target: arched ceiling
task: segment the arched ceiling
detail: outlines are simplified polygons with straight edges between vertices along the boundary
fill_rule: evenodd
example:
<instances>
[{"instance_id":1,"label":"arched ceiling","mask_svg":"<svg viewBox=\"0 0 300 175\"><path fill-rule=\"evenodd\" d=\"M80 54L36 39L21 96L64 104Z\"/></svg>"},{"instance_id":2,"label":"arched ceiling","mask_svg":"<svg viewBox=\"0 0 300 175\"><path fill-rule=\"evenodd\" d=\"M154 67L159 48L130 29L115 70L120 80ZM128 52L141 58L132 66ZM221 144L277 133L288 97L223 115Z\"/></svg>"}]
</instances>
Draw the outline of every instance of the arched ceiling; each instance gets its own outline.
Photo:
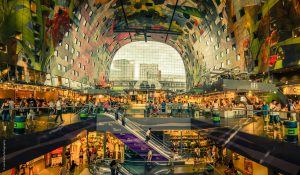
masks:
<instances>
[{"instance_id":1,"label":"arched ceiling","mask_svg":"<svg viewBox=\"0 0 300 175\"><path fill-rule=\"evenodd\" d=\"M200 1L196 0L91 0L81 3L74 17L80 18L77 24L85 33L83 25L86 26L86 20L88 24L86 31L97 38L102 41L99 46L102 52L101 57L105 57L106 64L101 67L106 71L105 76L108 75L110 64L114 55L119 48L128 43L134 41L157 41L167 43L176 49L181 55L186 68L188 85L192 86L200 81L201 72L205 69L205 58L211 59L216 56L210 51L215 47L220 48L220 43L225 42L227 21L224 9L225 3L218 0L204 0Z\"/></svg>"},{"instance_id":2,"label":"arched ceiling","mask_svg":"<svg viewBox=\"0 0 300 175\"><path fill-rule=\"evenodd\" d=\"M300 34L299 23L299 0L285 0L281 1L275 0L259 1L215 0L84 0L64 0L66 5L56 6L55 11L62 9L69 12L72 25L69 31L71 34L63 38L63 44L56 49L63 50L65 43L80 52L80 56L75 56L75 63L84 64L89 68L80 73L79 79L97 83L96 77L100 77L100 82L107 82L111 63L114 55L119 48L133 41L147 41L151 40L166 43L173 47L181 54L186 70L188 88L196 86L205 79L204 75L214 69L239 67L241 71L252 71L256 73L264 73L270 68L278 69L299 64L299 38ZM78 77L71 74L72 69L68 69L70 78L78 79Z\"/></svg>"},{"instance_id":3,"label":"arched ceiling","mask_svg":"<svg viewBox=\"0 0 300 175\"><path fill-rule=\"evenodd\" d=\"M119 48L133 41L156 41L166 43L173 47L181 54L187 74L187 84L191 87L203 82L203 76L213 69L238 67L242 70L251 71L255 73L263 73L269 70L285 69L300 64L299 57L300 15L299 0L269 0L265 1L227 0L83 0L18 0L10 1L0 0L1 4L0 15L0 53L1 61L12 65L27 66L31 69L50 72L54 75L68 78L72 80L94 85L108 82L109 69L114 55Z\"/></svg>"}]
</instances>

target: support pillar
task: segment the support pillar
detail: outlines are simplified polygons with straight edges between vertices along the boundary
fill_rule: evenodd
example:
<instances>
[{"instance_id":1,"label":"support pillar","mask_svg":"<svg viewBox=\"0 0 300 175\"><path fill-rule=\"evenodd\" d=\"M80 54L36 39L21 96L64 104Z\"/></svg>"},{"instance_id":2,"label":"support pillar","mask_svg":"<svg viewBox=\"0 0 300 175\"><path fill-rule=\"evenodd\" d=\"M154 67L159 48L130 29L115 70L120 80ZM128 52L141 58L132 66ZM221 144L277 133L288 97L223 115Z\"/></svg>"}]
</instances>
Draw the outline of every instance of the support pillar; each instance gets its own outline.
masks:
<instances>
[{"instance_id":1,"label":"support pillar","mask_svg":"<svg viewBox=\"0 0 300 175\"><path fill-rule=\"evenodd\" d=\"M107 157L106 154L107 156L106 151L106 137L107 139L106 131L104 131L103 144L103 148L104 154L103 158L107 158Z\"/></svg>"},{"instance_id":2,"label":"support pillar","mask_svg":"<svg viewBox=\"0 0 300 175\"><path fill-rule=\"evenodd\" d=\"M183 145L182 140L183 142L182 135L182 129L180 132L180 153L183 154Z\"/></svg>"}]
</instances>

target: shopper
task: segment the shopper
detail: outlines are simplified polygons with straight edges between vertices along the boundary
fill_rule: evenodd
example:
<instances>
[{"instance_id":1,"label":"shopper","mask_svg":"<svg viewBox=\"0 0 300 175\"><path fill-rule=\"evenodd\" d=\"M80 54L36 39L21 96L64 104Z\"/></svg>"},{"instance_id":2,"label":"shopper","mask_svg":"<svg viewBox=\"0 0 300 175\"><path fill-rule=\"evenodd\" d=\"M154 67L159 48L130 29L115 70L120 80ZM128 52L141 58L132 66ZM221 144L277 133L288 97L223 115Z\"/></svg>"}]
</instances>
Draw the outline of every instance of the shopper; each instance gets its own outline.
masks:
<instances>
[{"instance_id":1,"label":"shopper","mask_svg":"<svg viewBox=\"0 0 300 175\"><path fill-rule=\"evenodd\" d=\"M118 107L115 112L115 120L119 120L119 112L121 107Z\"/></svg>"},{"instance_id":2,"label":"shopper","mask_svg":"<svg viewBox=\"0 0 300 175\"><path fill-rule=\"evenodd\" d=\"M152 150L149 148L147 156L147 159L149 162L152 161L152 155L153 157Z\"/></svg>"},{"instance_id":3,"label":"shopper","mask_svg":"<svg viewBox=\"0 0 300 175\"><path fill-rule=\"evenodd\" d=\"M69 147L65 153L66 163L66 168L69 169L71 165L71 155Z\"/></svg>"},{"instance_id":4,"label":"shopper","mask_svg":"<svg viewBox=\"0 0 300 175\"><path fill-rule=\"evenodd\" d=\"M166 111L166 104L164 100L161 105L162 114L163 113L167 112Z\"/></svg>"},{"instance_id":5,"label":"shopper","mask_svg":"<svg viewBox=\"0 0 300 175\"><path fill-rule=\"evenodd\" d=\"M67 175L67 170L65 166L65 164L64 166L61 162L60 167L60 171L59 175Z\"/></svg>"},{"instance_id":6,"label":"shopper","mask_svg":"<svg viewBox=\"0 0 300 175\"><path fill-rule=\"evenodd\" d=\"M110 164L111 174L112 175L117 175L117 164L116 160L112 160Z\"/></svg>"},{"instance_id":7,"label":"shopper","mask_svg":"<svg viewBox=\"0 0 300 175\"><path fill-rule=\"evenodd\" d=\"M62 124L64 122L62 116L62 105L61 98L59 98L56 103L56 115L55 122L56 124L59 116Z\"/></svg>"},{"instance_id":8,"label":"shopper","mask_svg":"<svg viewBox=\"0 0 300 175\"><path fill-rule=\"evenodd\" d=\"M34 175L34 165L33 161L30 161L28 165L29 169L29 175Z\"/></svg>"},{"instance_id":9,"label":"shopper","mask_svg":"<svg viewBox=\"0 0 300 175\"><path fill-rule=\"evenodd\" d=\"M74 160L73 159L70 167L70 174L74 174L75 170L78 165L76 164Z\"/></svg>"},{"instance_id":10,"label":"shopper","mask_svg":"<svg viewBox=\"0 0 300 175\"><path fill-rule=\"evenodd\" d=\"M279 126L278 125L280 121L280 117L281 105L278 101L277 103L276 101L274 109L275 112L273 112L274 117L274 121L275 125Z\"/></svg>"},{"instance_id":11,"label":"shopper","mask_svg":"<svg viewBox=\"0 0 300 175\"><path fill-rule=\"evenodd\" d=\"M24 99L21 99L20 103L19 108L20 115L25 116L26 115L25 111L26 103Z\"/></svg>"},{"instance_id":12,"label":"shopper","mask_svg":"<svg viewBox=\"0 0 300 175\"><path fill-rule=\"evenodd\" d=\"M174 156L173 153L170 157L169 162L169 167L170 165L169 170L172 172L174 172Z\"/></svg>"},{"instance_id":13,"label":"shopper","mask_svg":"<svg viewBox=\"0 0 300 175\"><path fill-rule=\"evenodd\" d=\"M172 107L172 103L170 99L167 106L167 111L168 115L170 115L171 117Z\"/></svg>"},{"instance_id":14,"label":"shopper","mask_svg":"<svg viewBox=\"0 0 300 175\"><path fill-rule=\"evenodd\" d=\"M121 115L121 121L123 126L125 126L126 122L126 118L124 113L122 114Z\"/></svg>"},{"instance_id":15,"label":"shopper","mask_svg":"<svg viewBox=\"0 0 300 175\"><path fill-rule=\"evenodd\" d=\"M21 164L20 166L19 175L25 175L26 164Z\"/></svg>"},{"instance_id":16,"label":"shopper","mask_svg":"<svg viewBox=\"0 0 300 175\"><path fill-rule=\"evenodd\" d=\"M50 115L51 117L54 113L55 115L55 105L53 101L54 100L50 100L49 105L48 103L49 107Z\"/></svg>"},{"instance_id":17,"label":"shopper","mask_svg":"<svg viewBox=\"0 0 300 175\"><path fill-rule=\"evenodd\" d=\"M88 113L91 114L93 110L93 104L92 100L89 100L88 107Z\"/></svg>"},{"instance_id":18,"label":"shopper","mask_svg":"<svg viewBox=\"0 0 300 175\"><path fill-rule=\"evenodd\" d=\"M13 116L15 104L13 100L10 98L8 99L9 109L9 115L11 120L13 120L14 114Z\"/></svg>"},{"instance_id":19,"label":"shopper","mask_svg":"<svg viewBox=\"0 0 300 175\"><path fill-rule=\"evenodd\" d=\"M84 153L82 148L81 147L79 154L80 165L83 165L83 159Z\"/></svg>"},{"instance_id":20,"label":"shopper","mask_svg":"<svg viewBox=\"0 0 300 175\"><path fill-rule=\"evenodd\" d=\"M291 111L295 110L294 109L293 101L290 99L289 98L287 106L288 110L287 117L288 120L291 120Z\"/></svg>"},{"instance_id":21,"label":"shopper","mask_svg":"<svg viewBox=\"0 0 300 175\"><path fill-rule=\"evenodd\" d=\"M9 111L9 105L8 100L5 100L1 107L2 113L2 120L5 121L9 121L10 120Z\"/></svg>"},{"instance_id":22,"label":"shopper","mask_svg":"<svg viewBox=\"0 0 300 175\"><path fill-rule=\"evenodd\" d=\"M274 119L275 121L274 117L275 118L273 110L274 111L276 107L276 101L275 100L271 100L273 101L269 104L270 114L270 122L268 123L273 124L274 124Z\"/></svg>"},{"instance_id":23,"label":"shopper","mask_svg":"<svg viewBox=\"0 0 300 175\"><path fill-rule=\"evenodd\" d=\"M151 136L151 128L149 128L146 133L146 137L145 142L148 142L150 140Z\"/></svg>"},{"instance_id":24,"label":"shopper","mask_svg":"<svg viewBox=\"0 0 300 175\"><path fill-rule=\"evenodd\" d=\"M262 111L264 123L264 127L265 126L267 131L270 129L268 128L270 119L269 114L269 106L268 105L265 101L263 102Z\"/></svg>"},{"instance_id":25,"label":"shopper","mask_svg":"<svg viewBox=\"0 0 300 175\"><path fill-rule=\"evenodd\" d=\"M109 105L107 100L106 102L105 100L104 105L104 112L108 112Z\"/></svg>"}]
</instances>

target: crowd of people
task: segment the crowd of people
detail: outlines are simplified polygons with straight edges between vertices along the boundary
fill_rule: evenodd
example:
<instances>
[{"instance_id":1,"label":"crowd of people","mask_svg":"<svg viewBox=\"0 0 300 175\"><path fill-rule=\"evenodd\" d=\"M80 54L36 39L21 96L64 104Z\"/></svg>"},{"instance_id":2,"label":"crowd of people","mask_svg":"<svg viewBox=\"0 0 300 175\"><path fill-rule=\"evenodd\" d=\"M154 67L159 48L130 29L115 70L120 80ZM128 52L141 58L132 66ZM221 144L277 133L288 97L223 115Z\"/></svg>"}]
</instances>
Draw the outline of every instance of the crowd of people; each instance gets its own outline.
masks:
<instances>
[{"instance_id":1,"label":"crowd of people","mask_svg":"<svg viewBox=\"0 0 300 175\"><path fill-rule=\"evenodd\" d=\"M13 100L12 98L4 99L2 103L0 103L0 112L1 116L0 120L7 122L14 122L14 117L18 115L26 117L27 120L33 121L38 116L44 115L47 116L53 116L56 124L60 120L61 124L64 121L62 115L64 113L76 113L83 108L86 108L88 113L96 113L102 110L106 111L106 112L110 110L111 106L115 106L117 103L113 101L109 101L101 102L98 100L91 98L85 101L71 100L73 99L65 98L63 99L59 97L59 98L55 100L53 99L49 100L41 99L34 98L34 96L29 97L31 98L26 98Z\"/></svg>"}]
</instances>

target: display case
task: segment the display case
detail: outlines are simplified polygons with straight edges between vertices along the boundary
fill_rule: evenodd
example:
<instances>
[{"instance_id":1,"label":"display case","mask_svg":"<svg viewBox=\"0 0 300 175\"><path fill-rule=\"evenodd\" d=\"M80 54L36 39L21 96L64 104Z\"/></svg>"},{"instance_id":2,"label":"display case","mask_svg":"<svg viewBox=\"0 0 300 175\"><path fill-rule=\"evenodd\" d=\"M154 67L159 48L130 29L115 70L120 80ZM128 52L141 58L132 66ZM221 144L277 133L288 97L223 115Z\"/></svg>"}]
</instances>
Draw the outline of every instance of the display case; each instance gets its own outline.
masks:
<instances>
[{"instance_id":1,"label":"display case","mask_svg":"<svg viewBox=\"0 0 300 175\"><path fill-rule=\"evenodd\" d=\"M203 137L198 133L196 131L188 130L177 131L171 130L166 130L168 131L164 131L164 142L170 146L175 152L180 152L180 151L182 147L182 153L192 153L195 147L205 147L209 145L209 140L208 140L204 137Z\"/></svg>"}]
</instances>

